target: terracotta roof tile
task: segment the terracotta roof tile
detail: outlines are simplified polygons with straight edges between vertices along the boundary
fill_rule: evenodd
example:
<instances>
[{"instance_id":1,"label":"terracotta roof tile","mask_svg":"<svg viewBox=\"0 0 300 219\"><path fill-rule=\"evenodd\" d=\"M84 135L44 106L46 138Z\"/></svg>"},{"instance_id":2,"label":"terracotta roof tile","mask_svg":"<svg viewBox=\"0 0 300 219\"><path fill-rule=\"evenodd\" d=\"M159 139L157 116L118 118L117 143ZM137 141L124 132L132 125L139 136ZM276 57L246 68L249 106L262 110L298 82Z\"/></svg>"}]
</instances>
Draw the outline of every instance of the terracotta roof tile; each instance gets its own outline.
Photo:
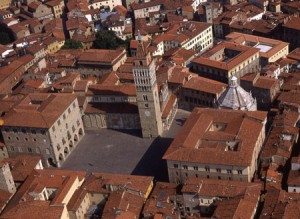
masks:
<instances>
[{"instance_id":1,"label":"terracotta roof tile","mask_svg":"<svg viewBox=\"0 0 300 219\"><path fill-rule=\"evenodd\" d=\"M283 28L287 28L291 29L300 30L300 23L299 25L300 21L300 18L298 17L291 17L284 25L283 23Z\"/></svg>"},{"instance_id":2,"label":"terracotta roof tile","mask_svg":"<svg viewBox=\"0 0 300 219\"><path fill-rule=\"evenodd\" d=\"M198 64L200 64L210 66L217 68L226 70L230 70L235 67L243 61L256 54L259 52L259 49L247 46L241 45L236 44L228 42L222 42L210 50L199 57L195 58L192 62ZM240 51L240 54L239 54L229 61L228 62L218 61L210 59L210 56L223 49L225 48Z\"/></svg>"},{"instance_id":3,"label":"terracotta roof tile","mask_svg":"<svg viewBox=\"0 0 300 219\"><path fill-rule=\"evenodd\" d=\"M43 94L31 93L15 107L5 115L4 120L6 126L31 127L40 128L50 128L53 124L61 115L71 104L76 98L76 96L71 94ZM41 104L31 104L32 101L41 101Z\"/></svg>"},{"instance_id":4,"label":"terracotta roof tile","mask_svg":"<svg viewBox=\"0 0 300 219\"><path fill-rule=\"evenodd\" d=\"M203 197L216 198L220 200L215 203L216 209L213 215L219 218L240 218L240 216L247 218L251 218L256 209L259 200L262 187L260 183L253 183L233 181L219 180L213 180L193 178L189 178L186 182L182 189L183 194L186 193L196 193L199 197L199 198ZM222 202L226 205L230 205L231 209L225 208Z\"/></svg>"},{"instance_id":5,"label":"terracotta roof tile","mask_svg":"<svg viewBox=\"0 0 300 219\"><path fill-rule=\"evenodd\" d=\"M117 72L113 71L111 72L110 72L105 75L100 79L98 83L104 86L109 86L118 85L119 83L119 78L117 74Z\"/></svg>"},{"instance_id":6,"label":"terracotta roof tile","mask_svg":"<svg viewBox=\"0 0 300 219\"><path fill-rule=\"evenodd\" d=\"M93 85L90 85L87 92L87 95L106 95L125 96L136 96L136 89L134 84L130 84L112 85L106 85L97 84Z\"/></svg>"},{"instance_id":7,"label":"terracotta roof tile","mask_svg":"<svg viewBox=\"0 0 300 219\"><path fill-rule=\"evenodd\" d=\"M264 52L260 51L260 56L263 57L269 58L275 54L283 49L283 48L288 47L289 43L288 43L281 41L268 38L261 37L247 34L244 34L236 32L232 32L226 36L226 39L236 43L245 45L247 43L252 42L250 43L255 43L255 45L260 44L264 45L264 44L271 47L267 52Z\"/></svg>"},{"instance_id":8,"label":"terracotta roof tile","mask_svg":"<svg viewBox=\"0 0 300 219\"><path fill-rule=\"evenodd\" d=\"M103 192L103 188L108 188L110 184L111 185L116 188L118 188L118 186L124 187L124 185L127 189L127 191L139 191L143 194L145 195L147 193L148 189L151 184L153 180L153 177L147 176L124 175L120 174L98 173L92 173L88 178L83 185L85 187L87 191L96 193L99 192ZM108 190L105 192L109 192Z\"/></svg>"},{"instance_id":9,"label":"terracotta roof tile","mask_svg":"<svg viewBox=\"0 0 300 219\"><path fill-rule=\"evenodd\" d=\"M32 201L28 202L22 202L12 207L9 211L5 211L2 215L2 217L6 218L17 219L32 218L30 219L39 219L43 214L43 217L47 218L60 219L63 215L64 207L63 205L59 206L50 206L48 201Z\"/></svg>"},{"instance_id":10,"label":"terracotta roof tile","mask_svg":"<svg viewBox=\"0 0 300 219\"><path fill-rule=\"evenodd\" d=\"M65 200L66 196L70 190L71 186L77 181L82 182L85 176L85 172L62 170L33 170L29 176L16 193L6 208L3 215L6 218L29 218L29 214L31 218L40 218L40 215L43 215L48 218L61 218L64 209L64 205L62 205L62 201ZM50 188L56 189L56 191L54 199L50 201L44 201L36 200L36 197L32 195L35 193L41 193L45 187Z\"/></svg>"},{"instance_id":11,"label":"terracotta roof tile","mask_svg":"<svg viewBox=\"0 0 300 219\"><path fill-rule=\"evenodd\" d=\"M18 156L10 158L7 158L2 161L2 163L9 163L11 168L11 171L14 181L21 182L25 181L25 180L30 174L41 160L41 158L40 156L30 155L18 155Z\"/></svg>"},{"instance_id":12,"label":"terracotta roof tile","mask_svg":"<svg viewBox=\"0 0 300 219\"><path fill-rule=\"evenodd\" d=\"M169 99L162 113L162 116L161 116L163 119L168 117L168 116L170 112L173 108L174 104L176 104L177 100L177 97L176 96L172 94Z\"/></svg>"},{"instance_id":13,"label":"terracotta roof tile","mask_svg":"<svg viewBox=\"0 0 300 219\"><path fill-rule=\"evenodd\" d=\"M300 48L296 48L296 49L289 53L287 57L291 59L293 59L299 61L300 61Z\"/></svg>"},{"instance_id":14,"label":"terracotta roof tile","mask_svg":"<svg viewBox=\"0 0 300 219\"><path fill-rule=\"evenodd\" d=\"M223 83L213 80L198 76L199 77L193 77L186 82L183 86L183 88L187 89L196 90L208 93L216 94L220 94L224 92L222 91L225 91L227 85Z\"/></svg>"},{"instance_id":15,"label":"terracotta roof tile","mask_svg":"<svg viewBox=\"0 0 300 219\"><path fill-rule=\"evenodd\" d=\"M173 218L177 218L178 217L180 213L175 208L174 210L174 205L173 203L176 199L176 191L177 185L174 183L169 183L157 182L151 194L151 196L146 202L143 211L143 215L146 219L146 217L156 215L157 215L158 212L161 216L161 218L165 218L168 216ZM156 218L155 216L153 217Z\"/></svg>"},{"instance_id":16,"label":"terracotta roof tile","mask_svg":"<svg viewBox=\"0 0 300 219\"><path fill-rule=\"evenodd\" d=\"M299 92L295 92L291 91L292 92L282 92L278 98L278 100L279 100L281 104L285 104L297 107L300 105L300 94Z\"/></svg>"},{"instance_id":17,"label":"terracotta roof tile","mask_svg":"<svg viewBox=\"0 0 300 219\"><path fill-rule=\"evenodd\" d=\"M6 206L10 199L10 198L14 195L10 193L1 189L0 190L0 214L5 207Z\"/></svg>"},{"instance_id":18,"label":"terracotta roof tile","mask_svg":"<svg viewBox=\"0 0 300 219\"><path fill-rule=\"evenodd\" d=\"M78 61L79 63L94 62L111 64L115 62L118 58L124 55L125 51L121 50L113 50L95 49L92 49L81 52L83 53L79 56Z\"/></svg>"},{"instance_id":19,"label":"terracotta roof tile","mask_svg":"<svg viewBox=\"0 0 300 219\"><path fill-rule=\"evenodd\" d=\"M84 80L79 80L77 81L76 82L74 87L74 91L85 91L87 89L89 82L90 81Z\"/></svg>"},{"instance_id":20,"label":"terracotta roof tile","mask_svg":"<svg viewBox=\"0 0 300 219\"><path fill-rule=\"evenodd\" d=\"M211 164L228 165L247 166L251 164L252 160L252 154L258 137L263 127L263 123L266 119L266 112L251 112L223 110L195 108L182 128L178 133L162 159ZM236 150L231 151L225 150L226 146L226 140L221 138L218 131L212 132L210 137L204 134L209 133L210 125L216 122L227 124L225 130L221 131L232 135L236 135L236 139L239 139ZM219 144L214 144L210 143L210 139L218 140ZM253 136L250 139L249 136Z\"/></svg>"},{"instance_id":21,"label":"terracotta roof tile","mask_svg":"<svg viewBox=\"0 0 300 219\"><path fill-rule=\"evenodd\" d=\"M138 218L141 212L144 202L144 198L136 195L131 194L125 191L116 191L111 193L107 201L103 210L102 218L105 219L110 219L114 218L118 219L123 219Z\"/></svg>"}]
</instances>

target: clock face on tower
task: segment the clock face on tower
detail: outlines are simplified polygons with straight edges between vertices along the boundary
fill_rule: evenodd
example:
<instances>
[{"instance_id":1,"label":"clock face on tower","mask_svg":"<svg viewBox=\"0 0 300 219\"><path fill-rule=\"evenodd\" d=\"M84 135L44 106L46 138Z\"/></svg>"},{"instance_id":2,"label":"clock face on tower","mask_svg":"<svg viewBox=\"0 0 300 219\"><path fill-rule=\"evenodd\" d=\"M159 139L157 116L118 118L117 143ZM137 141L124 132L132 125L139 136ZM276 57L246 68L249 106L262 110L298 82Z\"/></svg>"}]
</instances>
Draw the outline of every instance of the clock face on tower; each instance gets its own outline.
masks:
<instances>
[{"instance_id":1,"label":"clock face on tower","mask_svg":"<svg viewBox=\"0 0 300 219\"><path fill-rule=\"evenodd\" d=\"M150 116L150 112L149 111L145 111L145 114L148 118Z\"/></svg>"}]
</instances>

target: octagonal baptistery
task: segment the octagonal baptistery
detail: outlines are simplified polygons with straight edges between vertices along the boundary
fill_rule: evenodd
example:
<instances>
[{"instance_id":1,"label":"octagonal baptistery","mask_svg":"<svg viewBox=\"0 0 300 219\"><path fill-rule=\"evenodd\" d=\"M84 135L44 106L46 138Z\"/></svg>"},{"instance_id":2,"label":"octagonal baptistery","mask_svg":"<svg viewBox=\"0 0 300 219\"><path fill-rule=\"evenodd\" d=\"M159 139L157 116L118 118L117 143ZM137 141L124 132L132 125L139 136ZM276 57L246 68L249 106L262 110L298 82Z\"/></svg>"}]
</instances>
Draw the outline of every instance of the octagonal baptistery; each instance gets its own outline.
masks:
<instances>
[{"instance_id":1,"label":"octagonal baptistery","mask_svg":"<svg viewBox=\"0 0 300 219\"><path fill-rule=\"evenodd\" d=\"M257 110L257 104L256 99L253 98L251 94L246 91L238 84L236 76L232 76L229 82L229 86L227 87L225 91L219 98L216 102L216 106L219 108L226 109L240 110L255 111Z\"/></svg>"}]
</instances>

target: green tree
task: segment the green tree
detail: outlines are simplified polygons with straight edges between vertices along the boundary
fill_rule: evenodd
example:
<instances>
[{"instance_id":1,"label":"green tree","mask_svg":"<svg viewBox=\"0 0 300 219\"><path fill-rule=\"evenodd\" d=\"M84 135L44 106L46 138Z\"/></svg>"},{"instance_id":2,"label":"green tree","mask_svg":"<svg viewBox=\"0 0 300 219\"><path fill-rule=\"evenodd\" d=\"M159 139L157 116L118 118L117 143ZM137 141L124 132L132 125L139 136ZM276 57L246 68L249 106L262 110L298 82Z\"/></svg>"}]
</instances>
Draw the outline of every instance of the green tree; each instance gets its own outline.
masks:
<instances>
[{"instance_id":1,"label":"green tree","mask_svg":"<svg viewBox=\"0 0 300 219\"><path fill-rule=\"evenodd\" d=\"M5 45L11 43L11 41L9 35L5 32L0 32L0 44Z\"/></svg>"},{"instance_id":2,"label":"green tree","mask_svg":"<svg viewBox=\"0 0 300 219\"><path fill-rule=\"evenodd\" d=\"M68 39L64 42L66 43L62 46L62 49L78 49L83 48L83 47L81 43L81 42L70 39Z\"/></svg>"},{"instance_id":3,"label":"green tree","mask_svg":"<svg viewBox=\"0 0 300 219\"><path fill-rule=\"evenodd\" d=\"M129 41L125 41L117 37L114 32L109 30L101 29L96 34L96 39L94 42L93 47L97 49L116 49L120 47L128 48L127 47L129 46L127 45Z\"/></svg>"}]
</instances>

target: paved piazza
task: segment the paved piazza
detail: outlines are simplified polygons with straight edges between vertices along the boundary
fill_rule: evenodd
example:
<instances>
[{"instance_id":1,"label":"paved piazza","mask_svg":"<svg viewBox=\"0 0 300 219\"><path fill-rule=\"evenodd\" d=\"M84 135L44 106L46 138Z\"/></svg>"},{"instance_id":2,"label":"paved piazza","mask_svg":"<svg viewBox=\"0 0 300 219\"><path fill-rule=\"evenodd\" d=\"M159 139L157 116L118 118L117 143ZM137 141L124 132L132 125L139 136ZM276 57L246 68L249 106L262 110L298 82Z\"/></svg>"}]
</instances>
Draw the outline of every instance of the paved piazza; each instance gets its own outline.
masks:
<instances>
[{"instance_id":1,"label":"paved piazza","mask_svg":"<svg viewBox=\"0 0 300 219\"><path fill-rule=\"evenodd\" d=\"M133 130L127 131L111 130L107 129L93 130L86 131L86 134L77 147L64 163L62 169L80 170L90 172L102 172L126 174L145 175L153 175L159 180L166 181L166 163L161 158L174 137L190 113L182 110L178 110L172 125L169 131L164 133L164 136L156 139L142 139L139 131Z\"/></svg>"}]
</instances>

